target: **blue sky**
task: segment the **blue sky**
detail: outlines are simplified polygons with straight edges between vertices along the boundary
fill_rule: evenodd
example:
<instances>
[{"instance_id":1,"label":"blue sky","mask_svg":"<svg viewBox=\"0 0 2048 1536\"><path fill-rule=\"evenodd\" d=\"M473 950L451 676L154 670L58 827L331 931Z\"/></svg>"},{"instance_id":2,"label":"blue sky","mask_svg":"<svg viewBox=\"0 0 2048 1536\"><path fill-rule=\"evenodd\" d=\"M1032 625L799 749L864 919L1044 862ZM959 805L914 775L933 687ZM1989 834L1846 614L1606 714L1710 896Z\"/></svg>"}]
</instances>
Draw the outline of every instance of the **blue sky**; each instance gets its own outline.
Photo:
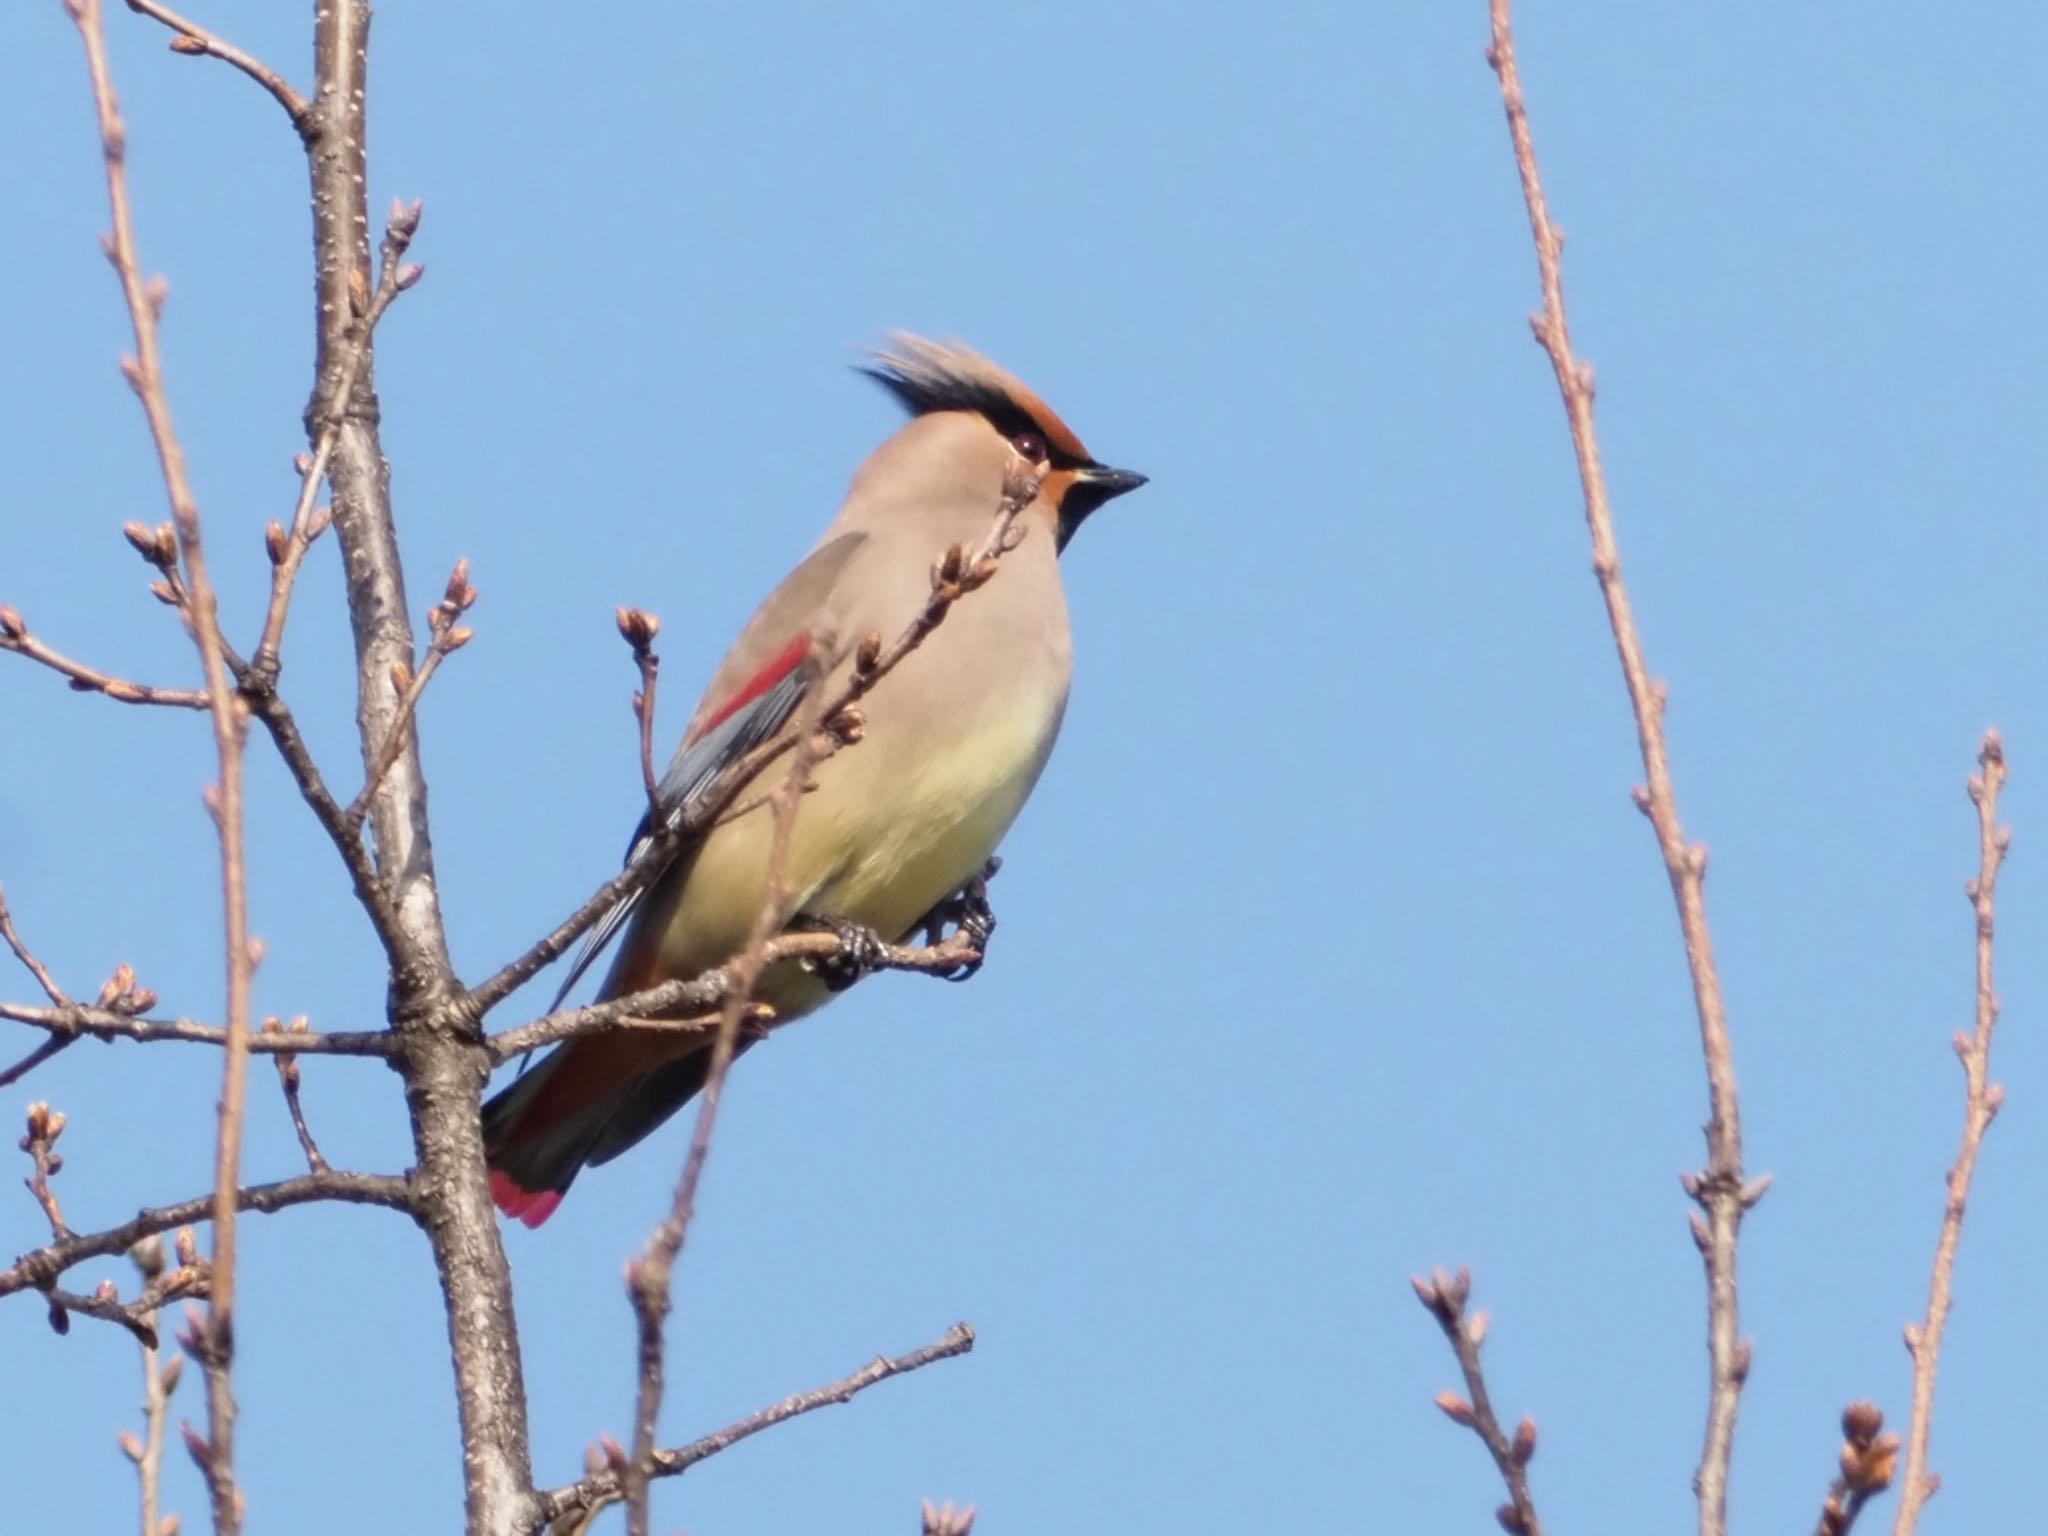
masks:
<instances>
[{"instance_id":1,"label":"blue sky","mask_svg":"<svg viewBox=\"0 0 2048 1536\"><path fill-rule=\"evenodd\" d=\"M1491 1529L1491 1470L1428 1401L1453 1370L1405 1277L1434 1263L1475 1265L1497 1398L1542 1424L1536 1493L1560 1532L1683 1523L1704 1398L1701 1283L1675 1175L1701 1158L1702 1073L1664 874L1626 791L1638 772L1552 383L1524 323L1537 287L1476 1L1408 6L735 5L614 10L385 8L373 41L372 199L424 197L426 281L388 319L378 371L416 610L470 557L478 637L433 686L423 723L452 945L471 979L523 947L613 868L638 794L616 603L662 615L668 734L742 617L813 537L894 408L846 367L890 326L959 335L1030 379L1104 458L1153 475L1069 550L1078 678L1059 753L1006 849L996 954L971 987L882 977L748 1059L736 1077L680 1283L664 1438L673 1442L971 1319L976 1353L749 1444L658 1493L661 1529L907 1531L922 1496L980 1503L987 1530ZM2006 730L2019 843L2001 897L2006 1105L1979 1173L1941 1394L1929 1530L2020 1529L2032 1424L2012 1410L2048 1340L2036 1293L2044 1138L2037 792L2048 765L2044 655L2038 72L2048 21L2037 8L1620 7L1529 2L1518 34L1582 349L1593 362L1624 563L1661 677L1687 824L1704 841L1754 1169L1778 1178L1745 1234L1746 1330L1757 1340L1732 1499L1744 1527L1811 1524L1851 1395L1905 1417L1904 1320L1918 1312L1961 1096L1947 1036L1969 1022L1972 820L1961 786L1982 727ZM154 680L187 680L190 652L115 530L162 513L141 421L114 368L125 322L95 243L105 212L77 43L54 2L18 17L0 123L11 293L0 360L0 593L55 643ZM259 528L288 507L310 356L306 208L298 149L267 97L117 8L111 17L146 265L170 278L166 366L234 626L253 631L266 578ZM461 1488L441 1321L424 1244L399 1218L344 1210L248 1222L240 1326L243 1471L256 1530L450 1529ZM175 1011L218 1011L204 723L81 699L20 664L0 667L0 877L29 936L80 991L125 958ZM632 1339L620 1268L665 1204L685 1139L680 1122L510 1243L542 1478L573 1477L587 1440L628 1429ZM58 1340L23 1299L1 1310L0 1460L22 1528L118 1529L133 1503L114 1437L140 1395L129 1341L97 1326ZM60 1190L81 1227L206 1185L217 1063L200 1050L84 1046L0 1097L0 1118L45 1095L72 1114ZM252 821L260 1009L358 1028L380 1011L374 948L329 853L260 750ZM332 544L313 558L287 647L287 689L335 778L351 781L347 651ZM307 1111L336 1161L395 1170L407 1154L396 1084L376 1065L308 1063ZM305 9L215 1L203 19L305 80ZM299 1164L281 1103L257 1075L248 1168L272 1177ZM0 1203L0 1249L32 1246L40 1216L26 1196ZM202 1518L197 1476L173 1453L166 1506Z\"/></svg>"}]
</instances>

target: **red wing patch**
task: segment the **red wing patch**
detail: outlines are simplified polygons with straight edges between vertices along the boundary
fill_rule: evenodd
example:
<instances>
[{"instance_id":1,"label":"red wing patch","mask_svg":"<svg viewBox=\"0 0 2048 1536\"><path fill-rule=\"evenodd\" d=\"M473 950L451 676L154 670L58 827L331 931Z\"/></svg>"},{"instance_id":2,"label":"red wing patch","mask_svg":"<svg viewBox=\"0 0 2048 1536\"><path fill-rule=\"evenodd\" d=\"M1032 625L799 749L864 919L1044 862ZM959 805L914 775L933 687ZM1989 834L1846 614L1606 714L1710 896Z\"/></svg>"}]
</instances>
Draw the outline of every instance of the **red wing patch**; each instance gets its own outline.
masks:
<instances>
[{"instance_id":1,"label":"red wing patch","mask_svg":"<svg viewBox=\"0 0 2048 1536\"><path fill-rule=\"evenodd\" d=\"M693 739L701 736L773 688L801 664L809 654L812 641L809 631L799 633L760 670L750 681L707 717L692 735Z\"/></svg>"}]
</instances>

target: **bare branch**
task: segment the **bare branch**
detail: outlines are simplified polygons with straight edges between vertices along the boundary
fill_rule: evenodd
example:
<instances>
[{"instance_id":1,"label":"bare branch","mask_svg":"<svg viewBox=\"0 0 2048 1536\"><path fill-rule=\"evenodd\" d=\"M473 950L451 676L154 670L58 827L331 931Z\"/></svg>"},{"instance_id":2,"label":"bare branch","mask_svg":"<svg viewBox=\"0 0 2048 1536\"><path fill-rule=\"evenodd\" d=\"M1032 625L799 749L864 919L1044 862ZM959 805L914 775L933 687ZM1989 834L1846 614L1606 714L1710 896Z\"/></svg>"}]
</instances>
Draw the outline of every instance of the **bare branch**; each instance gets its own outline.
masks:
<instances>
[{"instance_id":1,"label":"bare branch","mask_svg":"<svg viewBox=\"0 0 2048 1536\"><path fill-rule=\"evenodd\" d=\"M386 272L372 280L366 158L370 6L362 0L321 0L314 8L315 78L307 139L317 324L314 383L304 417L308 444L315 457L332 432L326 472L355 653L356 713L376 877L364 882L346 844L354 837L345 817L315 806L354 874L389 958L389 1014L400 1036L398 1056L417 1159L411 1210L431 1248L446 1321L461 1435L467 1531L492 1536L510 1529L533 1498L526 1403L506 1258L488 1185L477 1106L487 1070L476 1019L450 962L416 732L402 729L400 673L409 674L417 657L379 420L373 337L359 324L387 277L402 289L419 269L392 265L391 237L410 238L419 205L396 208L387 223ZM380 764L393 740L400 744L387 769Z\"/></svg>"},{"instance_id":2,"label":"bare branch","mask_svg":"<svg viewBox=\"0 0 2048 1536\"><path fill-rule=\"evenodd\" d=\"M305 101L292 86L268 66L204 28L153 0L125 0L131 10L159 21L177 34L170 45L174 52L196 56L212 56L229 64L256 82L284 108L296 129L303 135L307 130L307 109ZM155 1532L146 1532L144 1536L155 1536Z\"/></svg>"},{"instance_id":3,"label":"bare branch","mask_svg":"<svg viewBox=\"0 0 2048 1536\"><path fill-rule=\"evenodd\" d=\"M280 649L291 597L306 551L331 522L331 511L313 505L345 424L347 407L371 350L376 327L398 294L417 282L423 268L402 262L422 219L422 205L417 201L409 205L393 205L382 242L377 286L360 314L353 317L340 344L330 386L315 416L318 422L311 453L299 456L300 487L289 525L274 525L265 538L274 562L272 588L261 635L250 665L254 674L272 687L280 668Z\"/></svg>"},{"instance_id":4,"label":"bare branch","mask_svg":"<svg viewBox=\"0 0 2048 1536\"><path fill-rule=\"evenodd\" d=\"M59 1007L70 1007L70 1001L49 970L38 960L19 935L4 896L4 891L0 891L0 939L28 971L48 998Z\"/></svg>"},{"instance_id":5,"label":"bare branch","mask_svg":"<svg viewBox=\"0 0 2048 1536\"><path fill-rule=\"evenodd\" d=\"M14 608L0 606L0 652L11 652L44 666L66 678L75 691L99 693L117 702L201 710L208 709L207 695L202 691L166 688L141 684L102 673L43 644L30 633L20 614Z\"/></svg>"},{"instance_id":6,"label":"bare branch","mask_svg":"<svg viewBox=\"0 0 2048 1536\"><path fill-rule=\"evenodd\" d=\"M1845 1409L1841 1420L1844 1438L1838 1457L1838 1471L1825 1498L1814 1536L1847 1536L1869 1499L1890 1485L1901 1440L1897 1434L1883 1433L1883 1414L1870 1402L1853 1402Z\"/></svg>"},{"instance_id":7,"label":"bare branch","mask_svg":"<svg viewBox=\"0 0 2048 1536\"><path fill-rule=\"evenodd\" d=\"M300 1099L301 1076L295 1051L281 1050L272 1054L280 1085L294 1129L311 1171L315 1173L326 1171L329 1167L309 1129ZM309 1034L307 1019L303 1015L295 1018L287 1027L274 1017L265 1019L261 1037L282 1036L286 1043Z\"/></svg>"},{"instance_id":8,"label":"bare branch","mask_svg":"<svg viewBox=\"0 0 2048 1536\"><path fill-rule=\"evenodd\" d=\"M12 1266L0 1271L0 1296L52 1285L66 1270L88 1259L122 1253L144 1238L211 1219L215 1205L211 1193L171 1205L143 1209L131 1220L99 1232L67 1237L20 1256ZM234 1199L238 1210L266 1214L309 1203L328 1202L375 1205L410 1213L415 1205L410 1178L331 1170L237 1190Z\"/></svg>"},{"instance_id":9,"label":"bare branch","mask_svg":"<svg viewBox=\"0 0 2048 1536\"><path fill-rule=\"evenodd\" d=\"M66 1117L41 1100L29 1105L26 1114L26 1129L18 1148L30 1157L33 1173L24 1183L45 1215L54 1238L61 1241L72 1235L63 1218L58 1200L50 1185L50 1179L62 1169L63 1161L54 1146L65 1128Z\"/></svg>"},{"instance_id":10,"label":"bare branch","mask_svg":"<svg viewBox=\"0 0 2048 1536\"><path fill-rule=\"evenodd\" d=\"M767 967L767 945L782 922L787 893L787 866L791 836L808 777L818 758L819 686L813 685L794 734L798 745L770 805L773 835L759 906L742 952L727 966L733 980L724 1004L685 1162L667 1215L650 1236L639 1258L627 1267L627 1286L636 1317L639 1362L632 1456L624 1478L629 1536L649 1536L648 1479L665 1376L664 1339L674 1269L694 1214L696 1196L746 1006ZM814 650L803 664L816 669L821 660Z\"/></svg>"},{"instance_id":11,"label":"bare branch","mask_svg":"<svg viewBox=\"0 0 2048 1536\"><path fill-rule=\"evenodd\" d=\"M225 1047L228 1036L224 1029L183 1019L165 1020L132 1017L112 1010L67 1004L59 1009L0 1003L0 1018L46 1030L67 1042L83 1035L105 1040L124 1038L146 1043L173 1041ZM251 1054L343 1055L389 1057L398 1049L395 1037L390 1031L299 1033L287 1039L251 1035L246 1044Z\"/></svg>"},{"instance_id":12,"label":"bare branch","mask_svg":"<svg viewBox=\"0 0 2048 1536\"><path fill-rule=\"evenodd\" d=\"M120 1445L137 1468L141 1536L166 1536L166 1529L159 1521L162 1450L169 1403L182 1374L182 1359L174 1355L167 1363L160 1360L158 1346L154 1339L142 1340L144 1434L139 1440L124 1432ZM149 1238L130 1252L147 1285L155 1283L165 1268L161 1239Z\"/></svg>"},{"instance_id":13,"label":"bare branch","mask_svg":"<svg viewBox=\"0 0 2048 1536\"><path fill-rule=\"evenodd\" d=\"M363 788L344 814L352 827L359 829L375 793L396 762L407 741L411 739L418 703L427 685L444 658L467 643L473 632L455 621L476 601L476 589L468 581L466 560L459 560L451 573L443 600L429 614L430 642L425 660L416 672L410 672L402 679L394 671L393 683L402 687L398 708L367 775Z\"/></svg>"},{"instance_id":14,"label":"bare branch","mask_svg":"<svg viewBox=\"0 0 2048 1536\"><path fill-rule=\"evenodd\" d=\"M1553 368L1566 413L1580 478L1595 567L1634 716L1645 777L1635 802L1652 823L1674 897L1694 997L1708 1086L1707 1167L1686 1184L1706 1218L1695 1226L1706 1271L1710 1368L1709 1406L1701 1458L1695 1480L1701 1536L1725 1536L1728 1470L1740 1393L1750 1362L1750 1345L1738 1337L1737 1238L1742 1216L1763 1191L1743 1178L1739 1104L1731 1044L1704 902L1705 847L1688 842L1680 818L1663 728L1666 688L1651 679L1624 583L1595 432L1593 371L1572 353L1560 271L1562 238L1549 217L1515 58L1507 0L1490 0L1491 34L1488 62L1497 74L1539 267L1544 309L1530 323Z\"/></svg>"},{"instance_id":15,"label":"bare branch","mask_svg":"<svg viewBox=\"0 0 2048 1536\"><path fill-rule=\"evenodd\" d=\"M1510 1500L1496 1510L1496 1520L1510 1536L1542 1536L1542 1528L1528 1484L1527 1467L1536 1451L1537 1437L1534 1419L1524 1417L1511 1437L1503 1429L1494 1411L1479 1358L1487 1330L1486 1313L1466 1311L1471 1289L1470 1270L1461 1268L1452 1276L1439 1269L1428 1278L1417 1276L1410 1280L1420 1301L1438 1324L1454 1352L1466 1386L1466 1397L1447 1390L1437 1395L1437 1406L1455 1423L1472 1430L1492 1457Z\"/></svg>"},{"instance_id":16,"label":"bare branch","mask_svg":"<svg viewBox=\"0 0 2048 1536\"><path fill-rule=\"evenodd\" d=\"M75 1314L115 1324L129 1331L146 1351L154 1352L160 1343L155 1318L163 1306L175 1300L207 1297L211 1288L209 1267L195 1256L169 1273L148 1278L142 1296L123 1303L112 1280L103 1281L91 1295L81 1295L53 1286L42 1292L50 1308L50 1320L59 1332L68 1332L68 1317Z\"/></svg>"},{"instance_id":17,"label":"bare branch","mask_svg":"<svg viewBox=\"0 0 2048 1536\"><path fill-rule=\"evenodd\" d=\"M122 289L134 336L135 354L123 366L146 416L173 519L188 595L184 608L203 667L219 765L219 785L210 802L219 833L226 953L226 1043L217 1143L211 1292L206 1333L208 1428L205 1469L212 1497L214 1523L219 1536L238 1536L242 1503L233 1476L234 1403L230 1386L235 1260L235 1218L245 1091L249 988L255 958L248 934L241 776L249 710L229 681L198 511L170 415L158 344L157 323L167 292L160 283L144 284L137 255L125 174L126 138L105 50L101 0L67 0L83 42L103 152L112 230L105 247Z\"/></svg>"},{"instance_id":18,"label":"bare branch","mask_svg":"<svg viewBox=\"0 0 2048 1536\"><path fill-rule=\"evenodd\" d=\"M638 727L639 757L644 792L648 802L648 823L650 827L660 824L665 814L654 764L654 740L659 657L652 649L652 643L660 631L659 619L649 611L621 606L616 613L617 626L630 647L640 678L640 686L632 701Z\"/></svg>"},{"instance_id":19,"label":"bare branch","mask_svg":"<svg viewBox=\"0 0 2048 1536\"><path fill-rule=\"evenodd\" d=\"M1906 1328L1906 1341L1913 1358L1913 1397L1899 1507L1894 1519L1893 1536L1911 1536L1925 1502L1938 1489L1938 1478L1927 1470L1933 1399L1942 1340L1952 1301L1953 1274L1968 1197L1982 1140L2004 1101L2004 1088L1989 1078L1990 1048L2000 1009L1994 985L1995 896L1997 880L2011 842L2011 830L1997 823L1998 799L2008 774L2001 738L1995 730L1985 734L1978 755L1979 772L1967 781L1978 824L1979 870L1964 888L1973 910L1975 931L1975 1021L1972 1035L1957 1034L1953 1043L1964 1070L1966 1094L1964 1122L1957 1157L1948 1174L1943 1216L1931 1272L1927 1308L1921 1323Z\"/></svg>"},{"instance_id":20,"label":"bare branch","mask_svg":"<svg viewBox=\"0 0 2048 1536\"><path fill-rule=\"evenodd\" d=\"M562 1040L617 1031L711 1033L717 1029L718 1014L705 1011L721 1008L734 993L736 978L730 965L687 980L671 981L594 1005L553 1013L490 1037L487 1047L495 1064ZM980 962L981 954L969 935L955 933L930 946L883 945L869 968L944 976ZM766 964L795 959L827 960L843 953L843 939L828 931L779 934L763 947Z\"/></svg>"},{"instance_id":21,"label":"bare branch","mask_svg":"<svg viewBox=\"0 0 2048 1536\"><path fill-rule=\"evenodd\" d=\"M398 906L379 878L361 836L361 831L329 790L302 737L293 714L276 692L250 666L237 671L242 691L257 719L266 727L301 796L327 834L349 874L357 901L371 922L388 959L395 965L406 952Z\"/></svg>"},{"instance_id":22,"label":"bare branch","mask_svg":"<svg viewBox=\"0 0 2048 1536\"><path fill-rule=\"evenodd\" d=\"M37 1067L69 1047L78 1037L74 1036L51 1036L12 1065L0 1071L0 1089L10 1086L26 1077Z\"/></svg>"},{"instance_id":23,"label":"bare branch","mask_svg":"<svg viewBox=\"0 0 2048 1536\"><path fill-rule=\"evenodd\" d=\"M764 1430L824 1407L845 1403L880 1382L971 1351L976 1340L971 1326L958 1322L938 1341L895 1358L879 1357L837 1382L787 1398L685 1446L653 1452L650 1475L657 1478L677 1475ZM621 1483L617 1472L603 1469L577 1483L539 1495L528 1529L590 1514L622 1499Z\"/></svg>"}]
</instances>

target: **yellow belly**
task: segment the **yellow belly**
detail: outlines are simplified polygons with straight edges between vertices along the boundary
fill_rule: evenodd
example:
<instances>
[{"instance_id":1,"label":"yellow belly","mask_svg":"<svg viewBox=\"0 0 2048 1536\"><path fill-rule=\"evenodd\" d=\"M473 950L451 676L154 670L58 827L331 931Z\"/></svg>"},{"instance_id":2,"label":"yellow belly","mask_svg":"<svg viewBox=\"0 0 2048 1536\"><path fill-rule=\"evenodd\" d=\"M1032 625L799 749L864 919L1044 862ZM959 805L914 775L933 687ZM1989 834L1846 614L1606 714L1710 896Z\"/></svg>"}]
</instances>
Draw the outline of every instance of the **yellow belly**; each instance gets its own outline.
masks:
<instances>
[{"instance_id":1,"label":"yellow belly","mask_svg":"<svg viewBox=\"0 0 2048 1536\"><path fill-rule=\"evenodd\" d=\"M912 762L871 740L845 750L817 769L818 788L801 800L792 833L782 919L809 913L844 918L894 940L904 938L919 918L971 878L995 850L1027 798L1048 756L1064 700L1018 700ZM773 828L765 806L718 830L698 854L659 942L661 976L692 976L729 958L742 944L762 901ZM829 995L816 978L792 965L775 968L756 994L785 1020L812 1010Z\"/></svg>"}]
</instances>

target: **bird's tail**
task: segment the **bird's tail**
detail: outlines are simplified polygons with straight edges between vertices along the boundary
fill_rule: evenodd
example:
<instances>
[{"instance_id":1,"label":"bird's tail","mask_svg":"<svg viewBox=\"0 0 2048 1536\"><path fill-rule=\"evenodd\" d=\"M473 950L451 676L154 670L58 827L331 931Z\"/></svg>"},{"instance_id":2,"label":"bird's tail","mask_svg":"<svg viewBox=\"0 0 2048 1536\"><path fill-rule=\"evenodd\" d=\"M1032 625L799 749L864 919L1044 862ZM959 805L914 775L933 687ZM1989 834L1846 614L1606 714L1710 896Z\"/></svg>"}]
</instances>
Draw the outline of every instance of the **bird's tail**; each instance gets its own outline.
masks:
<instances>
[{"instance_id":1,"label":"bird's tail","mask_svg":"<svg viewBox=\"0 0 2048 1536\"><path fill-rule=\"evenodd\" d=\"M614 1036L572 1041L558 1048L483 1106L483 1127L492 1196L500 1210L534 1228L551 1216L582 1167L608 1162L645 1138L692 1099L706 1083L713 1052L707 1047L664 1061L649 1071L630 1037ZM752 1042L742 1035L735 1054Z\"/></svg>"},{"instance_id":2,"label":"bird's tail","mask_svg":"<svg viewBox=\"0 0 2048 1536\"><path fill-rule=\"evenodd\" d=\"M485 1103L481 1114L492 1198L501 1211L535 1228L552 1215L609 1123L629 1083L587 1099L564 1092L578 1074L572 1047L559 1048Z\"/></svg>"}]
</instances>

